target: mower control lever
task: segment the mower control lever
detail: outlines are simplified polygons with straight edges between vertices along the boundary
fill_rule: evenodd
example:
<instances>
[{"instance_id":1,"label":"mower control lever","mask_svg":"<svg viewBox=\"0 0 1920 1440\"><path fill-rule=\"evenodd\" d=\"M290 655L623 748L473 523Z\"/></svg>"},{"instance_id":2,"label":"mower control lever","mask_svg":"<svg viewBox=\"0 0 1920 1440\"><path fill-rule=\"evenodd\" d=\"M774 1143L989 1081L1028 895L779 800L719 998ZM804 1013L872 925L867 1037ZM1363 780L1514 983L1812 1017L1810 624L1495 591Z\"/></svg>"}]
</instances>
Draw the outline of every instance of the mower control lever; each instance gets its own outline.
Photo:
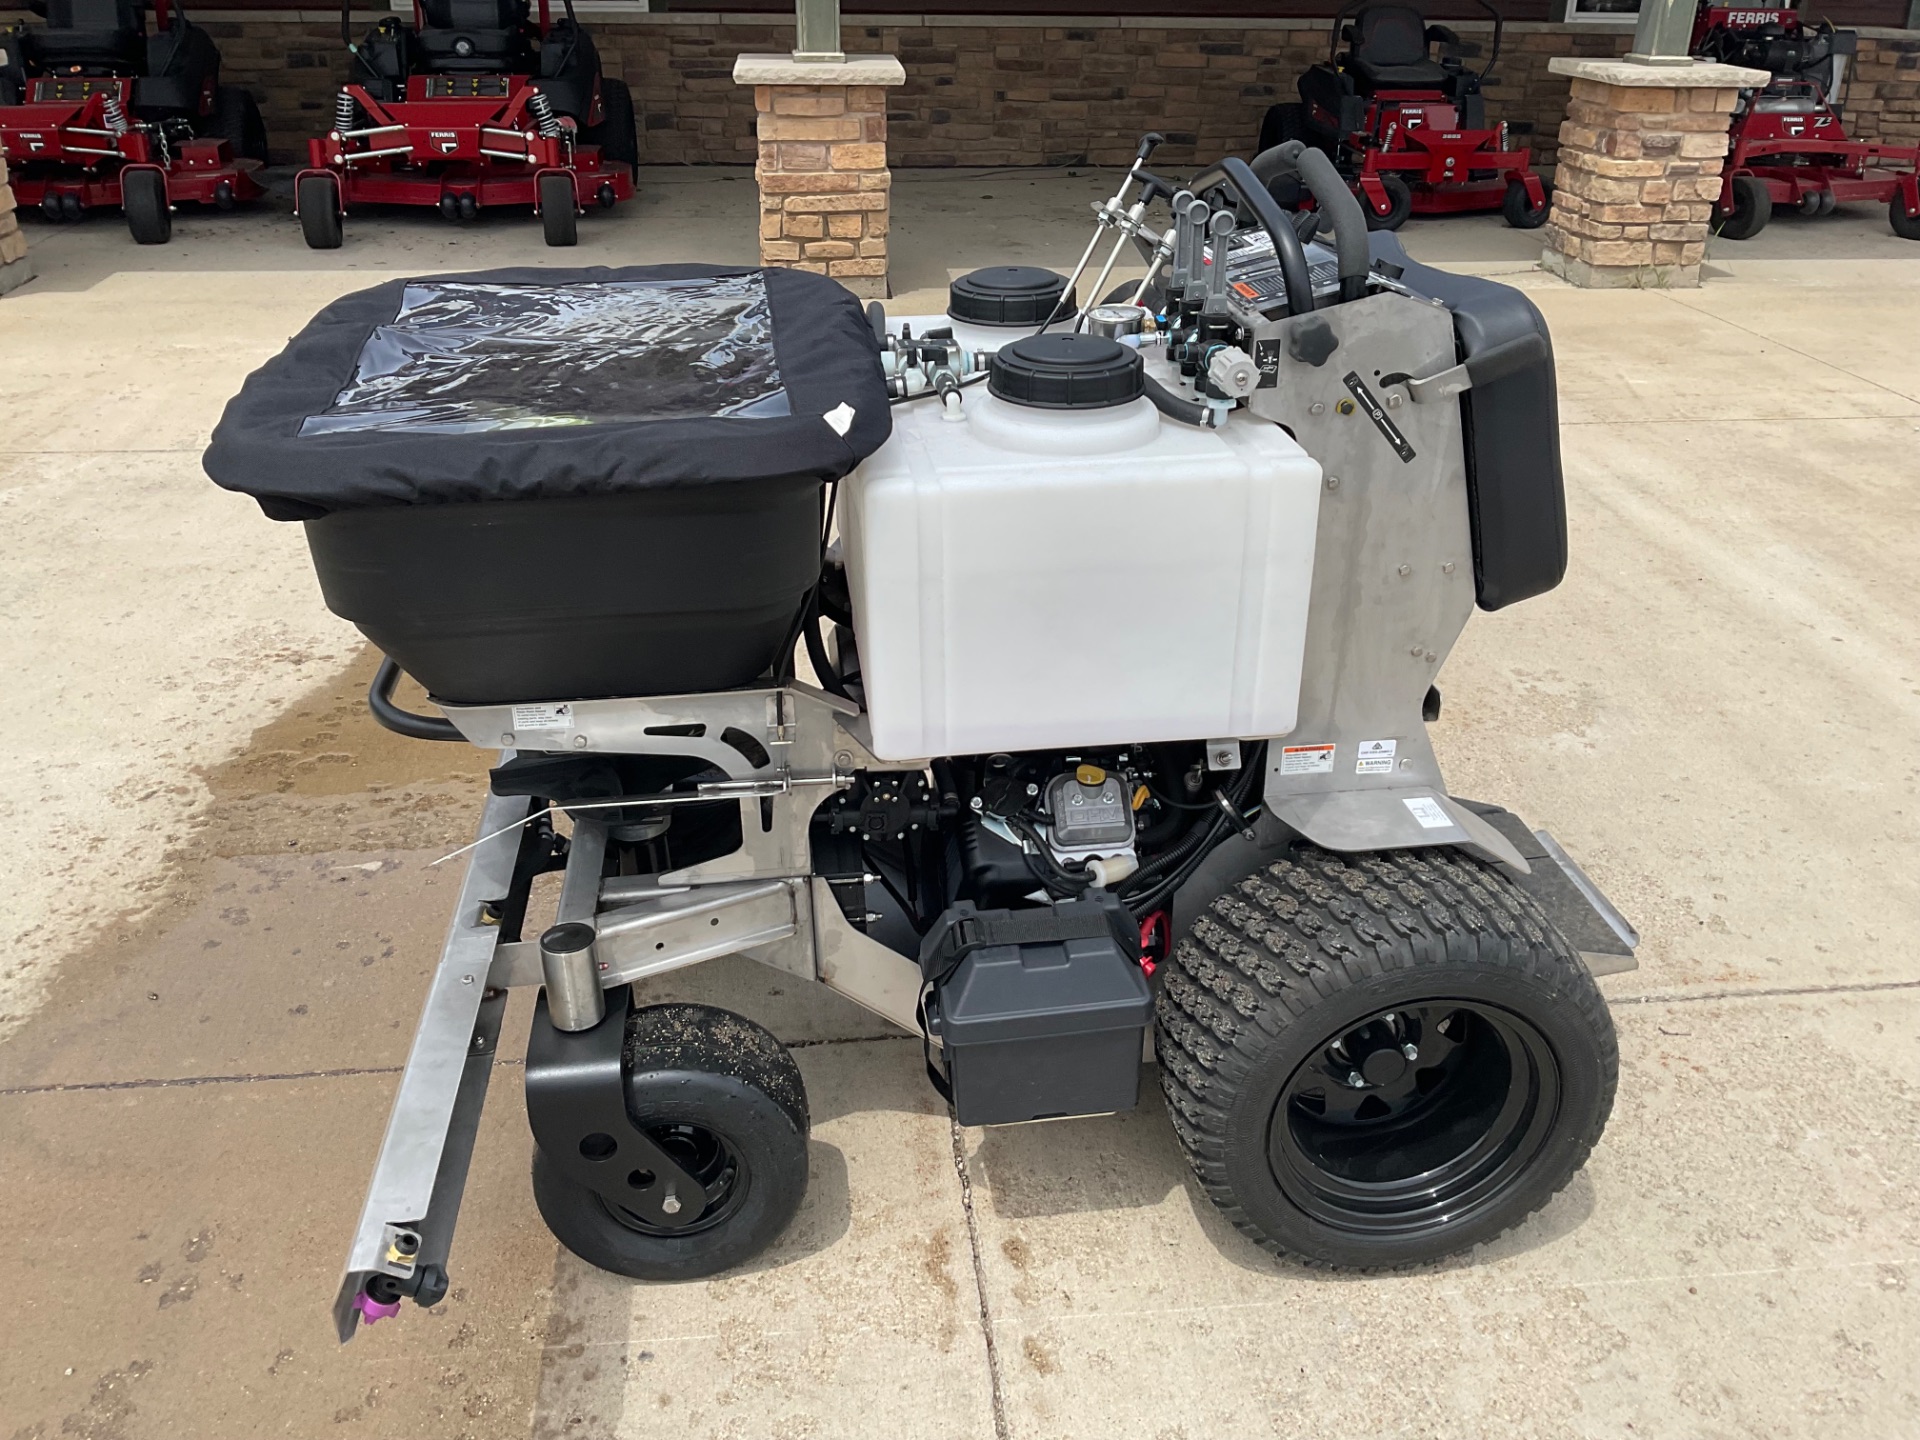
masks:
<instances>
[{"instance_id":1,"label":"mower control lever","mask_svg":"<svg viewBox=\"0 0 1920 1440\"><path fill-rule=\"evenodd\" d=\"M1383 377L1382 384L1403 384L1416 404L1433 403L1452 398L1470 389L1491 384L1533 364L1550 359L1547 341L1536 331L1530 331L1470 357L1464 362L1428 377L1416 378L1402 374Z\"/></svg>"}]
</instances>

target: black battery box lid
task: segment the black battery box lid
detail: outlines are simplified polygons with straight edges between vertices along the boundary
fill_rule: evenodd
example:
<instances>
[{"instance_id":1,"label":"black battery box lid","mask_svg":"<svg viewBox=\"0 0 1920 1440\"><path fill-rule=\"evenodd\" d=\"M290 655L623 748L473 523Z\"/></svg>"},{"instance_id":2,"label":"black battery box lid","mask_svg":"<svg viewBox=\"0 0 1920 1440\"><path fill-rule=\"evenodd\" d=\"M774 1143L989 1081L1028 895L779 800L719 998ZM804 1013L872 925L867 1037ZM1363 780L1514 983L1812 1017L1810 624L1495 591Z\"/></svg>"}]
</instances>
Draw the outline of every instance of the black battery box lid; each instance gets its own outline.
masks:
<instances>
[{"instance_id":1,"label":"black battery box lid","mask_svg":"<svg viewBox=\"0 0 1920 1440\"><path fill-rule=\"evenodd\" d=\"M1106 907L1087 901L1065 902L1029 911L976 912L964 904L947 913L959 933L984 942L962 950L958 959L936 981L936 1020L943 1043L953 1048L1021 1040L1055 1039L1106 1031L1144 1028L1154 1005L1144 974L1106 915Z\"/></svg>"}]
</instances>

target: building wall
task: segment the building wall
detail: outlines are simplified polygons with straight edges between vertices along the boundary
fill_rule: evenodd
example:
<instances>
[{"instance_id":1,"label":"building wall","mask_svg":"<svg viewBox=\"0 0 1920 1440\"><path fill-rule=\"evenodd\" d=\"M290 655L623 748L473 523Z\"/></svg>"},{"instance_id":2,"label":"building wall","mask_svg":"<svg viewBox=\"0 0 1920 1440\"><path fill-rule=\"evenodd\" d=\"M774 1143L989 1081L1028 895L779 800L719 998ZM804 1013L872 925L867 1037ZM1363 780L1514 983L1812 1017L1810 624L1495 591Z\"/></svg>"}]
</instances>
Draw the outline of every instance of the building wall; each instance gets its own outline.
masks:
<instances>
[{"instance_id":1,"label":"building wall","mask_svg":"<svg viewBox=\"0 0 1920 1440\"><path fill-rule=\"evenodd\" d=\"M850 16L843 39L848 51L890 51L902 57L908 82L890 93L889 160L892 167L1124 164L1147 129L1168 136L1159 161L1174 168L1252 149L1267 105L1294 98L1298 73L1327 54L1328 24L1302 20L1028 20L933 15L922 20L868 24ZM607 71L631 84L640 118L642 161L651 164L752 164L755 155L753 94L730 79L736 53L787 51L793 28L769 16L696 14L588 16ZM251 87L263 106L276 160L301 159L303 139L326 128L332 93L346 72L336 16L327 12L203 11L200 18L222 45L226 80ZM1629 34L1589 26L1510 24L1488 101L1490 119L1506 121L1542 164L1552 165L1569 82L1546 71L1553 55L1610 56L1626 52ZM1872 30L1862 33L1847 116L1858 138L1920 144L1920 32ZM1452 21L1464 39L1486 41L1487 28Z\"/></svg>"}]
</instances>

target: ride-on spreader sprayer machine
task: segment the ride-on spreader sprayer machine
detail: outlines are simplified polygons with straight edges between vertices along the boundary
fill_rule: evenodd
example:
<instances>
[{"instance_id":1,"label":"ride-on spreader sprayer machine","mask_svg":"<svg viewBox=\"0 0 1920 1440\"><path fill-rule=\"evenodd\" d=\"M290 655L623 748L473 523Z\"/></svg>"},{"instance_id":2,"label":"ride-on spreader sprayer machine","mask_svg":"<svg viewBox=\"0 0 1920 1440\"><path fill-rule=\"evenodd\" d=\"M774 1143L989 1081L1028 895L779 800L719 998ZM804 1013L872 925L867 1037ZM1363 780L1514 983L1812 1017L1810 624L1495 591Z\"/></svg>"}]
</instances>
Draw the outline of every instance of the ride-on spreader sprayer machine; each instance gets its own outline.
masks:
<instances>
[{"instance_id":1,"label":"ride-on spreader sprayer machine","mask_svg":"<svg viewBox=\"0 0 1920 1440\"><path fill-rule=\"evenodd\" d=\"M342 0L341 34L351 56L348 83L337 93L331 131L309 142L309 164L295 179L296 209L309 247L337 248L343 241L343 214L362 205L430 206L452 220L473 220L486 208L528 205L540 216L547 245L576 245L578 216L590 205L608 209L632 196L638 153L632 98L624 83L603 77L597 51L567 0L565 18L555 22L545 0L530 19L528 0L416 0L410 27L394 16L383 17L359 42L352 37L351 0Z\"/></svg>"},{"instance_id":2,"label":"ride-on spreader sprayer machine","mask_svg":"<svg viewBox=\"0 0 1920 1440\"><path fill-rule=\"evenodd\" d=\"M1441 712L1436 677L1467 618L1552 589L1567 562L1552 353L1542 317L1519 291L1417 265L1366 216L1328 159L1295 143L1259 157L1259 175L1298 174L1333 238L1306 244L1252 166L1229 158L1181 182L1151 175L1148 137L1074 276L1003 265L955 281L946 315L888 316L812 273L709 265L502 271L387 283L333 303L231 402L205 459L210 475L305 529L326 601L388 655L368 697L376 719L402 733L501 753L334 1305L339 1332L444 1295L455 1220L509 992L537 987L524 1079L538 1207L563 1244L598 1267L647 1281L713 1275L769 1248L804 1200L809 1108L801 1069L767 1029L725 1009L645 999L648 980L726 954L829 988L917 1039L960 1125L1014 1124L1131 1109L1148 1057L1198 1187L1258 1244L1323 1265L1396 1266L1464 1250L1521 1222L1566 1184L1602 1133L1616 1088L1616 1038L1594 974L1633 965L1634 932L1547 832L1447 789L1426 730ZM1093 300L1136 248L1149 274L1113 304ZM441 715L402 710L392 692L402 669L425 685ZM558 871L557 900L534 907L534 879Z\"/></svg>"},{"instance_id":3,"label":"ride-on spreader sprayer machine","mask_svg":"<svg viewBox=\"0 0 1920 1440\"><path fill-rule=\"evenodd\" d=\"M1500 51L1505 21L1492 5L1479 1L1492 21L1491 50L1479 72L1462 63L1481 52L1446 26L1429 24L1413 5L1351 0L1335 16L1327 60L1309 68L1298 80L1300 102L1271 106L1262 126L1261 151L1290 139L1302 139L1330 156L1361 199L1373 228L1396 231L1409 217L1499 210L1515 228L1537 229L1550 213L1547 192L1531 165L1530 148L1512 146L1507 123L1487 124L1483 87L1490 82Z\"/></svg>"},{"instance_id":4,"label":"ride-on spreader sprayer machine","mask_svg":"<svg viewBox=\"0 0 1920 1440\"><path fill-rule=\"evenodd\" d=\"M47 23L0 31L0 144L17 202L57 221L74 221L97 209L120 209L136 242L159 245L171 237L173 205L195 203L227 209L265 194L255 174L267 159L267 134L248 91L219 84L220 56L213 39L188 20L176 0L154 0L154 29L149 33L145 0L35 0L33 8Z\"/></svg>"},{"instance_id":5,"label":"ride-on spreader sprayer machine","mask_svg":"<svg viewBox=\"0 0 1920 1440\"><path fill-rule=\"evenodd\" d=\"M1859 202L1886 206L1891 227L1902 238L1920 239L1920 147L1859 141L1848 138L1842 116L1848 64L1858 48L1856 32L1836 29L1828 22L1808 23L1796 9L1781 7L1730 8L1702 3L1696 17L1692 52L1702 58L1767 71L1772 78L1762 87L1742 93L1733 116L1722 192L1713 215L1716 233L1729 240L1753 239L1769 223L1776 205L1794 205L1810 216L1830 214L1841 204Z\"/></svg>"}]
</instances>

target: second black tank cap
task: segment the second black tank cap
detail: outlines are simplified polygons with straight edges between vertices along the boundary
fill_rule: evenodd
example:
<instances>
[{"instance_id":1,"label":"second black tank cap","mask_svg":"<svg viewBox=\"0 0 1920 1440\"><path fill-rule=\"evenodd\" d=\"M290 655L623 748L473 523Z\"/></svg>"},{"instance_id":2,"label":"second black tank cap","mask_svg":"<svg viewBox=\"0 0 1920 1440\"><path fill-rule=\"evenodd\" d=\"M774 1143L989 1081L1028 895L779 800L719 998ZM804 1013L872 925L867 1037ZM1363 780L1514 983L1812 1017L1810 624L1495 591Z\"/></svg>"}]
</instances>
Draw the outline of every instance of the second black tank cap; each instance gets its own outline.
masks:
<instances>
[{"instance_id":1,"label":"second black tank cap","mask_svg":"<svg viewBox=\"0 0 1920 1440\"><path fill-rule=\"evenodd\" d=\"M1028 336L1001 348L991 358L988 385L992 395L1018 404L1051 409L1095 409L1123 405L1142 396L1145 386L1144 367L1140 352L1111 339L1092 335L1063 332Z\"/></svg>"},{"instance_id":2,"label":"second black tank cap","mask_svg":"<svg viewBox=\"0 0 1920 1440\"><path fill-rule=\"evenodd\" d=\"M975 270L950 283L948 315L954 320L986 326L1040 326L1055 317L1057 311L1070 315L1075 307L1075 297L1067 292L1066 278L1046 268L1026 266L995 266Z\"/></svg>"}]
</instances>

